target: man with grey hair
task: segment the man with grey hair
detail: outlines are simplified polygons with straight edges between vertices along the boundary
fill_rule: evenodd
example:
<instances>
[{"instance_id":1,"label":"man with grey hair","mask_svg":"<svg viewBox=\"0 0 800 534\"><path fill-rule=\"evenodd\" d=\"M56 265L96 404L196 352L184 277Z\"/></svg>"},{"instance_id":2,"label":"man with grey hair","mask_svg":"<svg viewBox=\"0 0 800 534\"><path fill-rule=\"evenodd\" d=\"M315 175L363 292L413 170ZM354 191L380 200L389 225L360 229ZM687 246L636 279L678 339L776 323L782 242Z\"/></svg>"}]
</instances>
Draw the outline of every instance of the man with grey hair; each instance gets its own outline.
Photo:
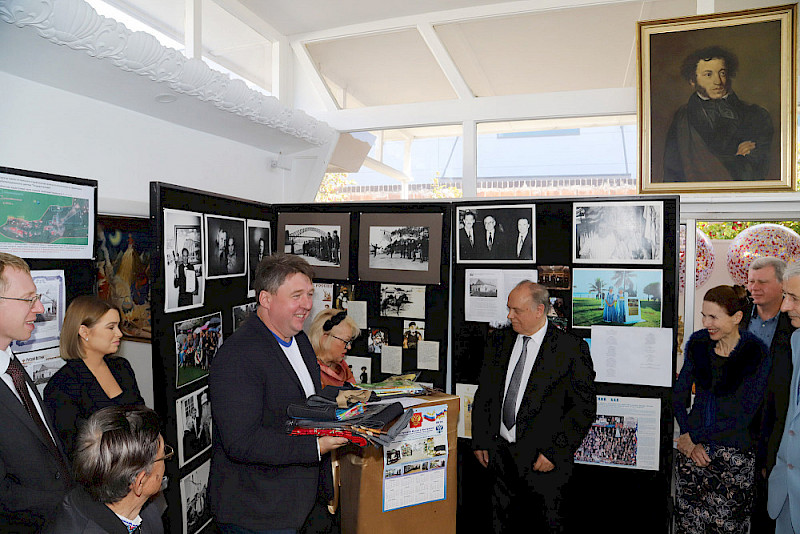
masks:
<instances>
[{"instance_id":1,"label":"man with grey hair","mask_svg":"<svg viewBox=\"0 0 800 534\"><path fill-rule=\"evenodd\" d=\"M35 386L10 347L13 340L23 341L30 338L36 326L36 315L45 312L27 263L19 257L0 252L0 430L0 521L0 532L29 533L38 532L45 520L51 516L72 484L70 470L52 420Z\"/></svg>"},{"instance_id":2,"label":"man with grey hair","mask_svg":"<svg viewBox=\"0 0 800 534\"><path fill-rule=\"evenodd\" d=\"M546 319L550 304L547 288L527 280L518 284L509 294L507 304L511 329L496 330L488 340L472 413L473 452L483 468L489 468L494 478L492 500L494 533L507 533L531 530L539 532L565 532L564 490L572 472L574 455L595 419L596 412L595 375L587 343L576 336L561 331Z\"/></svg>"},{"instance_id":3,"label":"man with grey hair","mask_svg":"<svg viewBox=\"0 0 800 534\"><path fill-rule=\"evenodd\" d=\"M134 407L110 406L95 412L81 428L77 437L73 468L79 485L67 494L57 515L44 529L43 534L106 532L128 532L132 534L162 534L163 528L159 506L149 499L161 491L166 462L174 455L173 449L165 444L161 435L158 414L144 406Z\"/></svg>"},{"instance_id":4,"label":"man with grey hair","mask_svg":"<svg viewBox=\"0 0 800 534\"><path fill-rule=\"evenodd\" d=\"M769 476L768 489L768 511L771 518L776 519L775 534L800 534L800 458L800 379L800 334L796 329L791 338L791 347L793 366L793 371L791 375L789 400L785 423L775 464ZM783 285L784 298L780 311L787 313L794 328L800 327L800 263L792 263L786 270Z\"/></svg>"},{"instance_id":5,"label":"man with grey hair","mask_svg":"<svg viewBox=\"0 0 800 534\"><path fill-rule=\"evenodd\" d=\"M307 397L321 391L321 372L310 341L302 330L313 304L313 269L303 258L294 255L276 254L264 258L256 268L254 285L258 304L256 314L251 315L219 349L211 365L209 383L213 420L212 453L209 483L209 500L218 525L222 533L273 532L297 532L304 523L324 520L328 511L322 511L333 490L329 452L347 443L347 439L338 437L292 436L286 433L287 405L304 403ZM323 530L309 527L312 532Z\"/></svg>"},{"instance_id":6,"label":"man with grey hair","mask_svg":"<svg viewBox=\"0 0 800 534\"><path fill-rule=\"evenodd\" d=\"M766 480L774 465L784 426L789 400L789 382L792 372L790 338L794 330L788 315L780 310L783 299L783 281L786 263L779 258L766 256L755 259L749 266L747 288L752 300L751 308L746 309L739 329L751 332L768 347L773 361L768 387L760 412L761 439L756 457L755 499L751 521L753 531L766 532L774 529L774 523L769 519L766 508Z\"/></svg>"}]
</instances>

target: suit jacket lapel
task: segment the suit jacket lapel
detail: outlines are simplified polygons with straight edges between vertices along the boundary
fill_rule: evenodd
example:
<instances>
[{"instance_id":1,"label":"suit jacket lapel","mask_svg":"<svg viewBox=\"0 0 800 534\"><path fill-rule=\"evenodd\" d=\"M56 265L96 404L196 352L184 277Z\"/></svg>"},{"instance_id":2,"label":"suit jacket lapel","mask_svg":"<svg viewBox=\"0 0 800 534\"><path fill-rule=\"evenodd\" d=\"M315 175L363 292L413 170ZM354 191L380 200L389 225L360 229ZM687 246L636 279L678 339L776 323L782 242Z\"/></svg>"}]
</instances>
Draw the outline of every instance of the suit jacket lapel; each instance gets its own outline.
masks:
<instances>
[{"instance_id":1,"label":"suit jacket lapel","mask_svg":"<svg viewBox=\"0 0 800 534\"><path fill-rule=\"evenodd\" d=\"M554 326L548 323L547 330L540 346L527 383L525 389L523 398L517 416L517 421L523 421L526 417L530 417L539 411L541 403L541 399L545 384L551 379L551 373L546 371L551 359L553 331ZM518 425L518 431L524 425Z\"/></svg>"},{"instance_id":2,"label":"suit jacket lapel","mask_svg":"<svg viewBox=\"0 0 800 534\"><path fill-rule=\"evenodd\" d=\"M0 381L0 405L2 405L12 414L17 417L24 426L32 433L44 442L44 436L41 435L39 428L33 420L22 403L4 381ZM38 392L34 389L37 396L37 400L41 403L38 397ZM27 373L25 373L26 382L28 382ZM42 412L48 412L44 408ZM52 429L52 425L48 425Z\"/></svg>"}]
</instances>

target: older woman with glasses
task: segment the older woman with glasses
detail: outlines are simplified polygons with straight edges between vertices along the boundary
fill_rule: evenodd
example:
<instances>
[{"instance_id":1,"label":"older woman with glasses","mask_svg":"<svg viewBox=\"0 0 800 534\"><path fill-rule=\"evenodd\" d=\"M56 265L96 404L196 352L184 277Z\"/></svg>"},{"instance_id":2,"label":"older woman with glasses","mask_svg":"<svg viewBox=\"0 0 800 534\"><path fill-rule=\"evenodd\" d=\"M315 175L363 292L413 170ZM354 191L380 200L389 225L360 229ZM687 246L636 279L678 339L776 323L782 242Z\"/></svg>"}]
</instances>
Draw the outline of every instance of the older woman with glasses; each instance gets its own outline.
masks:
<instances>
[{"instance_id":1,"label":"older woman with glasses","mask_svg":"<svg viewBox=\"0 0 800 534\"><path fill-rule=\"evenodd\" d=\"M45 527L44 534L62 533L163 534L163 525L157 504L149 502L151 497L161 491L165 469L165 462L173 456L173 449L165 444L160 432L159 419L155 412L145 407L127 407L112 406L94 412L77 436L73 468L78 485L66 495L55 517Z\"/></svg>"},{"instance_id":2,"label":"older woman with glasses","mask_svg":"<svg viewBox=\"0 0 800 534\"><path fill-rule=\"evenodd\" d=\"M348 316L346 310L326 309L317 314L312 323L309 332L309 337L321 369L321 381L323 387L330 385L341 387L346 381L355 385L355 379L351 370L345 360L348 349L352 347L352 341L357 338L360 333L360 329L354 320Z\"/></svg>"},{"instance_id":3,"label":"older woman with glasses","mask_svg":"<svg viewBox=\"0 0 800 534\"><path fill-rule=\"evenodd\" d=\"M57 433L61 439L70 458L74 455L76 433L82 424L97 410L110 406L145 405L132 369L127 359L112 356L118 350L122 336L119 326L120 314L112 304L92 296L79 296L71 302L65 314L60 341L60 355L67 362L49 381L44 392L44 399L54 419Z\"/></svg>"}]
</instances>

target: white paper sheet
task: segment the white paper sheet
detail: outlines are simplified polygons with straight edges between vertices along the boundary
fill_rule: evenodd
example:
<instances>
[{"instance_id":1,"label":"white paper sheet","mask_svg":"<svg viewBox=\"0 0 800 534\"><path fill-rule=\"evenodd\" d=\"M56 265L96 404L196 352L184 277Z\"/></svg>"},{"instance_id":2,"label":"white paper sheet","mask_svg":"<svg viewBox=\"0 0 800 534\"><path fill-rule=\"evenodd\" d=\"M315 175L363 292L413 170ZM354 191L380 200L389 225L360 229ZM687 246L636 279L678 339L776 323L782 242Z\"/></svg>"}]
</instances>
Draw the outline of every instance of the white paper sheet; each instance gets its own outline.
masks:
<instances>
[{"instance_id":1,"label":"white paper sheet","mask_svg":"<svg viewBox=\"0 0 800 534\"><path fill-rule=\"evenodd\" d=\"M458 437L467 438L471 438L472 420L471 422L472 409L475 393L478 389L478 385L457 383L455 391L460 400L460 406L458 425Z\"/></svg>"},{"instance_id":2,"label":"white paper sheet","mask_svg":"<svg viewBox=\"0 0 800 534\"><path fill-rule=\"evenodd\" d=\"M671 328L640 328L601 326L593 325L591 329L591 352L597 381L603 382L671 387L673 333Z\"/></svg>"},{"instance_id":3,"label":"white paper sheet","mask_svg":"<svg viewBox=\"0 0 800 534\"><path fill-rule=\"evenodd\" d=\"M349 301L347 309L348 314L356 323L360 329L367 329L367 301Z\"/></svg>"},{"instance_id":4,"label":"white paper sheet","mask_svg":"<svg viewBox=\"0 0 800 534\"><path fill-rule=\"evenodd\" d=\"M507 324L507 301L508 295L517 284L524 280L537 281L539 272L535 269L513 270L467 269L465 273L465 319L469 321L487 322L493 325Z\"/></svg>"},{"instance_id":5,"label":"white paper sheet","mask_svg":"<svg viewBox=\"0 0 800 534\"><path fill-rule=\"evenodd\" d=\"M439 370L439 341L433 341L419 340L417 346L417 365L418 369Z\"/></svg>"},{"instance_id":6,"label":"white paper sheet","mask_svg":"<svg viewBox=\"0 0 800 534\"><path fill-rule=\"evenodd\" d=\"M402 373L402 347L398 346L383 345L381 355L381 372L395 375Z\"/></svg>"},{"instance_id":7,"label":"white paper sheet","mask_svg":"<svg viewBox=\"0 0 800 534\"><path fill-rule=\"evenodd\" d=\"M660 398L651 398L597 396L597 413L595 421L583 442L575 454L576 463L633 469L640 469L657 471L659 467L660 421Z\"/></svg>"}]
</instances>

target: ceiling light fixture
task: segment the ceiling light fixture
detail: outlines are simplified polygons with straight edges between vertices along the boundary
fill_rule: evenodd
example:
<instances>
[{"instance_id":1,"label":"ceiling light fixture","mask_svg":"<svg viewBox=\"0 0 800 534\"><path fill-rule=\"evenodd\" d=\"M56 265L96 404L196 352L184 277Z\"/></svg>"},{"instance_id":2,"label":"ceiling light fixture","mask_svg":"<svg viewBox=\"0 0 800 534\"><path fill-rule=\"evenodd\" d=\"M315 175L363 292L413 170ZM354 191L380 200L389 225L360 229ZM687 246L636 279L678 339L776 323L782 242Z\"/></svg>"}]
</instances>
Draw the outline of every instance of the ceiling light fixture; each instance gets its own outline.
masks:
<instances>
[{"instance_id":1,"label":"ceiling light fixture","mask_svg":"<svg viewBox=\"0 0 800 534\"><path fill-rule=\"evenodd\" d=\"M171 103L176 101L177 97L172 94L164 93L155 96L155 100L160 103Z\"/></svg>"}]
</instances>

